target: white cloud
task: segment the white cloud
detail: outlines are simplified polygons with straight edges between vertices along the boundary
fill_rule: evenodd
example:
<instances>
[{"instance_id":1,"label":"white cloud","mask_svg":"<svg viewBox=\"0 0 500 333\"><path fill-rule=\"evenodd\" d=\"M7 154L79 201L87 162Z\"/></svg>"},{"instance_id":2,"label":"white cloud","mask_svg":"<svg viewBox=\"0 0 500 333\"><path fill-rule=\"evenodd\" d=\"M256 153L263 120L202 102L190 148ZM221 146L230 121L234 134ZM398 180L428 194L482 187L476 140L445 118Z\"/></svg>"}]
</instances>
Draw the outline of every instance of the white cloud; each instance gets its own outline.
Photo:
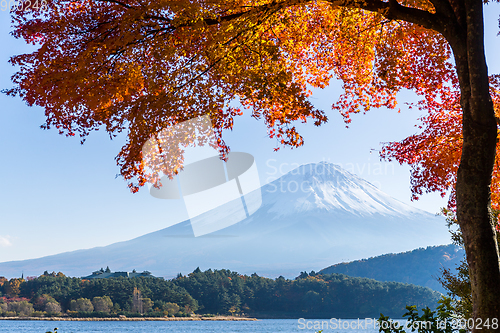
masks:
<instances>
[{"instance_id":1,"label":"white cloud","mask_svg":"<svg viewBox=\"0 0 500 333\"><path fill-rule=\"evenodd\" d=\"M7 235L8 236L0 236L0 247L5 247L12 246L12 244L10 240L11 237Z\"/></svg>"}]
</instances>

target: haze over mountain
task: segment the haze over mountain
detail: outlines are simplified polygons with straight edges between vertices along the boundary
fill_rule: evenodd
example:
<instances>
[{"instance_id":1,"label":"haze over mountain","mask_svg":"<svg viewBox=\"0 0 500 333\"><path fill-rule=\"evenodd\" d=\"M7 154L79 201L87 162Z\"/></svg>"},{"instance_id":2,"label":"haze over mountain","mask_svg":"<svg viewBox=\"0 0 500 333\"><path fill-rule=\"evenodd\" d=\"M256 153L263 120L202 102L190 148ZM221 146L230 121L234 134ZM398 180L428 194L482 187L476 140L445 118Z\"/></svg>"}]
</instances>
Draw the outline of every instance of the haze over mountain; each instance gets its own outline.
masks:
<instances>
[{"instance_id":1,"label":"haze over mountain","mask_svg":"<svg viewBox=\"0 0 500 333\"><path fill-rule=\"evenodd\" d=\"M260 275L294 277L301 271L318 270L336 263L371 257L387 253L408 251L416 248L451 243L444 219L405 204L384 193L368 182L333 164L323 163L303 165L261 188L262 206L253 214L240 222L218 231L195 238L191 225L188 221L127 241L93 249L74 251L36 259L0 263L0 275L11 277L23 275L39 275L44 271L60 271L71 276L84 276L99 268L108 266L114 271L148 270L157 276L173 277L180 272L187 274L199 266L202 270L227 268L240 273L249 274L256 272ZM214 222L222 212L235 211L236 202L231 202L205 213L201 218Z\"/></svg>"}]
</instances>

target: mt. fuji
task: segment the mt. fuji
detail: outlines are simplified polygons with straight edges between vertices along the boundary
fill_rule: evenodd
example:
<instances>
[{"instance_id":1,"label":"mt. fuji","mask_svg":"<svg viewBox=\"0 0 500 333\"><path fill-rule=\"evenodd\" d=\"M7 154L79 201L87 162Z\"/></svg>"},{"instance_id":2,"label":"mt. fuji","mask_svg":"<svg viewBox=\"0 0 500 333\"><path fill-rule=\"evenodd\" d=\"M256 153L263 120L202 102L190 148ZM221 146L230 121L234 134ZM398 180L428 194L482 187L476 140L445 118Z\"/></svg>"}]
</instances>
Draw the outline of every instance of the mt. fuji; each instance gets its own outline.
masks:
<instances>
[{"instance_id":1,"label":"mt. fuji","mask_svg":"<svg viewBox=\"0 0 500 333\"><path fill-rule=\"evenodd\" d=\"M254 214L232 226L195 238L189 220L128 241L91 249L69 252L37 259L0 263L0 275L17 276L23 271L25 275L38 275L45 271L60 271L71 276L84 276L99 268L108 266L115 271L147 270L158 276L174 277L179 272L186 274L198 267L203 270L225 268L245 274L256 272L260 275L294 277L301 271L318 270L339 262L361 259L388 253L408 251L416 248L450 243L450 237L443 217L439 217L405 204L384 193L368 182L331 163L305 164L261 188L262 206ZM230 202L205 213L202 217L208 221L216 221L221 212L233 211L237 205Z\"/></svg>"},{"instance_id":2,"label":"mt. fuji","mask_svg":"<svg viewBox=\"0 0 500 333\"><path fill-rule=\"evenodd\" d=\"M348 172L337 165L328 163L302 165L264 188L263 192L268 193L266 202L273 203L272 212L285 215L318 209L337 213L341 212L359 216L369 216L376 214L387 216L406 216L410 214L420 214L425 213L398 201L384 193L368 182ZM288 206L289 201L294 203L293 210Z\"/></svg>"}]
</instances>

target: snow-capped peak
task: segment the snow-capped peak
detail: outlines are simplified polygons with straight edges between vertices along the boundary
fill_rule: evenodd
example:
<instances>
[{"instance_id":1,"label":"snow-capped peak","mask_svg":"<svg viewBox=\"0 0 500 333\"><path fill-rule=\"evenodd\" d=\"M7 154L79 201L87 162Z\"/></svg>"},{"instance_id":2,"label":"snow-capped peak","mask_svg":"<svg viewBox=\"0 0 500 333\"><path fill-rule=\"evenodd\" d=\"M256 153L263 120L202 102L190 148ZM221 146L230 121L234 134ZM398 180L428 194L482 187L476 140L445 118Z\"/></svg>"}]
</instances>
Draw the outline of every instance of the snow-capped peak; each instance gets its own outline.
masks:
<instances>
[{"instance_id":1,"label":"snow-capped peak","mask_svg":"<svg viewBox=\"0 0 500 333\"><path fill-rule=\"evenodd\" d=\"M365 180L343 169L338 165L325 162L302 165L276 180L266 185L262 189L264 205L272 205L268 212L273 212L279 215L286 215L316 209L331 211L335 210L360 216L372 215L373 214L390 215L429 214L405 204L389 196Z\"/></svg>"}]
</instances>

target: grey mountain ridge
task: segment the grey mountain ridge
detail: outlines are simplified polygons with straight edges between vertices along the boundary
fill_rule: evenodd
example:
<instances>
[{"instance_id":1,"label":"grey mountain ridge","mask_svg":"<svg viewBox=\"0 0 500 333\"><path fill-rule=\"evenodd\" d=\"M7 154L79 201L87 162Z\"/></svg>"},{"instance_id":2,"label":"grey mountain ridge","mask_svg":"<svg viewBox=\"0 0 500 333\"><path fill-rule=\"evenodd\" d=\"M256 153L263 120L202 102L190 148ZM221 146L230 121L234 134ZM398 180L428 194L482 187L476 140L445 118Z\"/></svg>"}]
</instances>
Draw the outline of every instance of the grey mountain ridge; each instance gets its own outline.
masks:
<instances>
[{"instance_id":1,"label":"grey mountain ridge","mask_svg":"<svg viewBox=\"0 0 500 333\"><path fill-rule=\"evenodd\" d=\"M22 271L26 275L39 275L44 271L60 271L70 276L86 276L100 267L108 266L114 271L146 270L157 276L173 277L179 273L187 274L197 267L201 269L229 269L244 274L258 273L263 276L276 277L280 275L291 278L297 276L300 271L316 271L339 262L366 258L389 253L408 251L416 248L450 243L450 238L443 218L409 206L387 195L368 182L334 164L320 163L303 165L280 178L261 187L262 205L253 215L227 228L195 238L189 220L127 241L115 243L107 246L75 251L34 259L0 263L0 276L17 277ZM231 202L206 213L200 217L215 221L220 212L235 211L236 204Z\"/></svg>"}]
</instances>

